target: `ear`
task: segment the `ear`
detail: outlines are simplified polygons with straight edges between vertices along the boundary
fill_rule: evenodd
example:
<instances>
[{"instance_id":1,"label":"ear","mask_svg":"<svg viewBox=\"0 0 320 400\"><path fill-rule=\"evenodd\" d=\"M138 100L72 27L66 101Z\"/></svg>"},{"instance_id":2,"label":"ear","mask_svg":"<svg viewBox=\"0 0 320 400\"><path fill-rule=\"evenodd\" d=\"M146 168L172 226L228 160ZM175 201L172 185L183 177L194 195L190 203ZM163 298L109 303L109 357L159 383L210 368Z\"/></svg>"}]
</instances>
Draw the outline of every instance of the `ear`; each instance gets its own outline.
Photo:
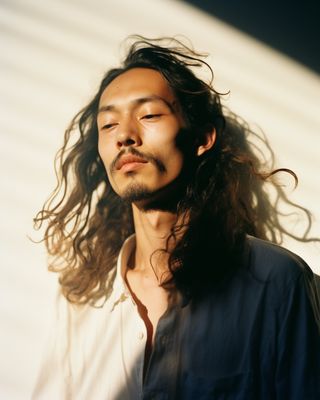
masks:
<instances>
[{"instance_id":1,"label":"ear","mask_svg":"<svg viewBox=\"0 0 320 400\"><path fill-rule=\"evenodd\" d=\"M216 140L216 132L215 128L212 128L211 131L207 132L204 136L204 140L202 144L198 146L197 151L197 156L200 156L213 147L214 144Z\"/></svg>"}]
</instances>

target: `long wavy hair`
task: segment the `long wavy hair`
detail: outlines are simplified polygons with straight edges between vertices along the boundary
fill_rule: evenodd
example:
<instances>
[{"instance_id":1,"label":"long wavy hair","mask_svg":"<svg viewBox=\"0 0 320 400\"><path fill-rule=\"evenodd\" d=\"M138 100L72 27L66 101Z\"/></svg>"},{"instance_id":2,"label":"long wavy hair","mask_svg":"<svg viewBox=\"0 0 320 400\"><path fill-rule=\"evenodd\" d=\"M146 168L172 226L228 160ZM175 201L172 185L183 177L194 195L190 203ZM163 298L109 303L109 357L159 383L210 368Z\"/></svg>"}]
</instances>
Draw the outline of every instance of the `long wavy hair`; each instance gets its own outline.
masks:
<instances>
[{"instance_id":1,"label":"long wavy hair","mask_svg":"<svg viewBox=\"0 0 320 400\"><path fill-rule=\"evenodd\" d=\"M131 206L123 201L113 190L108 180L103 163L98 153L97 112L101 95L112 80L129 69L140 67L150 68L159 71L168 82L180 106L186 126L180 145L186 152L200 142L203 136L214 127L216 131L215 146L200 157L190 159L189 178L182 197L176 206L177 222L172 228L164 251L169 252L169 267L172 273L171 282L163 282L164 286L172 285L192 296L221 281L240 265L245 247L246 235L251 235L281 244L284 234L306 242L311 223L310 214L307 210L291 202L280 185L276 182L275 175L281 172L289 173L297 183L297 176L289 169L274 169L273 153L262 133L254 133L246 122L221 105L221 95L212 87L213 77L212 68L203 60L203 56L176 39L146 39L142 37L135 37L121 66L110 70L106 73L95 96L73 119L65 132L64 143L56 158L57 187L34 220L36 228L40 228L43 222L47 222L44 239L49 255L49 269L59 273L63 292L69 301L78 304L89 302L94 305L102 302L109 296L115 274L116 259L123 242L134 230ZM279 207L280 202L291 205L307 217L307 228L299 237L285 229ZM197 77L193 70L201 67L207 68L211 75L209 83Z\"/></svg>"}]
</instances>

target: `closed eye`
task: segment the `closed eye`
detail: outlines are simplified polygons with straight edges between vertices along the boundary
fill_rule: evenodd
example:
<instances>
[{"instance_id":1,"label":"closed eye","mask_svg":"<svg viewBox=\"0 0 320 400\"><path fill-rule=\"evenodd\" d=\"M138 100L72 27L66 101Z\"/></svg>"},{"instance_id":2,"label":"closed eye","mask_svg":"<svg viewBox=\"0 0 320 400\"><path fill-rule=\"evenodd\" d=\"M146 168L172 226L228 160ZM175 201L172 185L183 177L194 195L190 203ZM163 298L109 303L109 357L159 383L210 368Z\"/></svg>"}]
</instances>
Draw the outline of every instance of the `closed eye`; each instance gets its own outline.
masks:
<instances>
[{"instance_id":1,"label":"closed eye","mask_svg":"<svg viewBox=\"0 0 320 400\"><path fill-rule=\"evenodd\" d=\"M145 115L141 118L143 119L147 119L147 120L160 117L163 115L161 114L148 114L146 115Z\"/></svg>"},{"instance_id":2,"label":"closed eye","mask_svg":"<svg viewBox=\"0 0 320 400\"><path fill-rule=\"evenodd\" d=\"M111 124L106 124L101 127L101 130L106 130L110 129L116 125L116 123L109 123Z\"/></svg>"}]
</instances>

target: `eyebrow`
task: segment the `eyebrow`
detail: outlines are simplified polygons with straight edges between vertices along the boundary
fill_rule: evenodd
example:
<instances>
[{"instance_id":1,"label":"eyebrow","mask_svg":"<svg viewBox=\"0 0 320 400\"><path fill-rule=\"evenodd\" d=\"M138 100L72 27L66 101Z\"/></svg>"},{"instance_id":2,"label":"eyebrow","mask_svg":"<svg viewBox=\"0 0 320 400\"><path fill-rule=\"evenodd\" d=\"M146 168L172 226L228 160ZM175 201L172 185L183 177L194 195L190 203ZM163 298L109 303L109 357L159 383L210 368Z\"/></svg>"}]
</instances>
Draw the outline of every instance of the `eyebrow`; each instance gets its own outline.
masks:
<instances>
[{"instance_id":1,"label":"eyebrow","mask_svg":"<svg viewBox=\"0 0 320 400\"><path fill-rule=\"evenodd\" d=\"M157 95L150 95L152 96L143 97L135 99L129 103L135 106L136 106L150 102L159 101L160 101L166 104L173 113L174 109L173 104L175 103L172 104L168 101L162 97ZM117 106L115 105L111 104L109 105L102 105L98 110L98 114L105 112L112 111L117 111Z\"/></svg>"}]
</instances>

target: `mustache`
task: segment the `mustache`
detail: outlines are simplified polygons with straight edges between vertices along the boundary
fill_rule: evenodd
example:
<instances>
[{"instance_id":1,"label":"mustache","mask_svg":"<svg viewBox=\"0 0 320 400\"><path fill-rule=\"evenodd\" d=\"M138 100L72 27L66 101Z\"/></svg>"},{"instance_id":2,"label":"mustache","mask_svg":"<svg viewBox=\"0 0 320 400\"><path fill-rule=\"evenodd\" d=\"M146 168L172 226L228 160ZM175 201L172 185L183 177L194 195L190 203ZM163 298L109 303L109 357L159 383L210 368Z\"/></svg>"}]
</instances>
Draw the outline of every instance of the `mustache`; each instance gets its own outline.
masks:
<instances>
[{"instance_id":1,"label":"mustache","mask_svg":"<svg viewBox=\"0 0 320 400\"><path fill-rule=\"evenodd\" d=\"M110 166L111 173L112 172L116 171L116 166L120 159L123 155L129 155L129 154L140 158L155 165L159 172L164 173L166 172L166 168L162 161L150 153L145 153L141 152L133 147L128 147L127 149L121 150L112 162Z\"/></svg>"}]
</instances>

